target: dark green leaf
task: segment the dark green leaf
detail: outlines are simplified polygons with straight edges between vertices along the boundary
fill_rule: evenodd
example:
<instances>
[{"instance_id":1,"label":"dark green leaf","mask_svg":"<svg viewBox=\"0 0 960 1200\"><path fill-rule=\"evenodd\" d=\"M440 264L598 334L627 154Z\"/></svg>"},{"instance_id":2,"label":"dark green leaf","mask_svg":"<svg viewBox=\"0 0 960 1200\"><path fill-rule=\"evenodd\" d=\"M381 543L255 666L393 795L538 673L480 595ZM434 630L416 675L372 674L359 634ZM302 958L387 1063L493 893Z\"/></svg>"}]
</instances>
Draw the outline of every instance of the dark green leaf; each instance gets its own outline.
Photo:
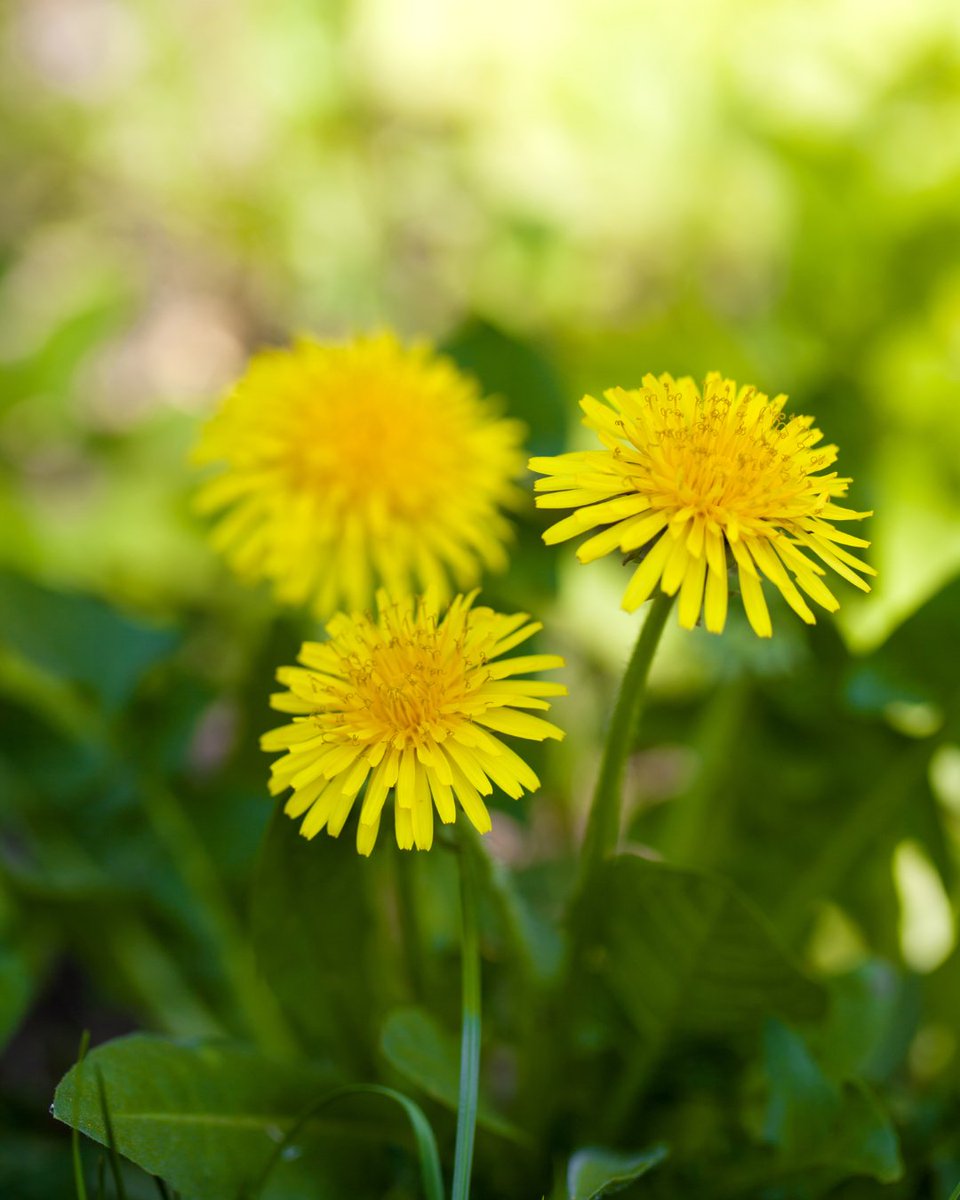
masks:
<instances>
[{"instance_id":1,"label":"dark green leaf","mask_svg":"<svg viewBox=\"0 0 960 1200\"><path fill-rule=\"evenodd\" d=\"M823 989L802 974L781 949L765 919L723 880L625 855L605 863L576 906L573 917L580 970L602 979L618 1000L650 1051L660 1051L676 1032L718 1034L748 1028L773 1011L798 1018L817 1016L824 1006Z\"/></svg>"},{"instance_id":2,"label":"dark green leaf","mask_svg":"<svg viewBox=\"0 0 960 1200\"><path fill-rule=\"evenodd\" d=\"M661 1145L640 1153L630 1154L593 1147L585 1148L576 1152L570 1159L567 1175L567 1187L569 1200L595 1200L599 1197L619 1191L661 1163L668 1155L666 1146Z\"/></svg>"},{"instance_id":3,"label":"dark green leaf","mask_svg":"<svg viewBox=\"0 0 960 1200\"><path fill-rule=\"evenodd\" d=\"M778 1147L788 1161L802 1167L832 1168L840 1175L867 1174L884 1183L898 1179L902 1173L898 1139L892 1125L867 1087L860 1083L838 1083L827 1078L800 1036L779 1022L770 1021L764 1032L764 1044L769 1093L764 1133L765 1140Z\"/></svg>"},{"instance_id":4,"label":"dark green leaf","mask_svg":"<svg viewBox=\"0 0 960 1200\"><path fill-rule=\"evenodd\" d=\"M871 960L844 974L829 980L830 1004L827 1020L812 1033L809 1040L818 1060L832 1079L864 1078L872 1081L883 1079L900 1066L916 1030L916 1005L911 996L914 987L888 964L878 960Z\"/></svg>"},{"instance_id":5,"label":"dark green leaf","mask_svg":"<svg viewBox=\"0 0 960 1200\"><path fill-rule=\"evenodd\" d=\"M339 1088L311 1106L293 1125L275 1149L271 1158L250 1193L251 1200L258 1198L270 1175L282 1158L287 1149L312 1118L328 1106L348 1096L380 1096L391 1100L400 1106L407 1117L414 1135L424 1190L427 1200L444 1200L443 1183L438 1150L431 1126L421 1108L403 1094L393 1089L377 1085L355 1085Z\"/></svg>"},{"instance_id":6,"label":"dark green leaf","mask_svg":"<svg viewBox=\"0 0 960 1200\"><path fill-rule=\"evenodd\" d=\"M446 1033L427 1012L416 1008L405 1008L391 1012L384 1023L381 1035L381 1050L393 1068L418 1086L430 1097L454 1111L458 1108L459 1048L455 1039ZM491 1109L490 1105L481 1099L478 1114L478 1123L490 1131L512 1140L523 1140L522 1133Z\"/></svg>"},{"instance_id":7,"label":"dark green leaf","mask_svg":"<svg viewBox=\"0 0 960 1200\"><path fill-rule=\"evenodd\" d=\"M552 362L540 348L480 319L474 319L459 330L442 348L463 368L476 376L485 391L506 399L510 415L521 418L528 426L531 454L556 454L563 449L568 425L578 412L570 400Z\"/></svg>"},{"instance_id":8,"label":"dark green leaf","mask_svg":"<svg viewBox=\"0 0 960 1200\"><path fill-rule=\"evenodd\" d=\"M54 591L10 572L0 572L0 638L15 652L57 678L89 688L107 709L117 709L126 699L145 670L169 652L176 640L168 630L154 628L128 618L95 596Z\"/></svg>"},{"instance_id":9,"label":"dark green leaf","mask_svg":"<svg viewBox=\"0 0 960 1200\"><path fill-rule=\"evenodd\" d=\"M176 1043L142 1034L111 1041L88 1054L82 1066L72 1068L56 1090L53 1113L71 1126L75 1120L84 1133L105 1145L107 1141L96 1077L101 1072L117 1148L121 1154L190 1197L206 1200L232 1200L261 1173L284 1130L316 1097L330 1091L331 1075L307 1067L274 1063L249 1050L226 1043ZM382 1114L374 1125L369 1120L317 1118L309 1122L309 1135L384 1139ZM306 1158L278 1169L278 1183L287 1187L307 1169ZM316 1195L329 1196L335 1194L323 1189L322 1171ZM320 1170L315 1159L310 1160L310 1170Z\"/></svg>"},{"instance_id":10,"label":"dark green leaf","mask_svg":"<svg viewBox=\"0 0 960 1200\"><path fill-rule=\"evenodd\" d=\"M882 711L892 701L935 704L947 712L954 712L960 700L960 685L951 655L943 653L943 648L952 644L960 619L960 577L951 581L899 626L882 646L851 674L847 691L858 708L865 711Z\"/></svg>"},{"instance_id":11,"label":"dark green leaf","mask_svg":"<svg viewBox=\"0 0 960 1200\"><path fill-rule=\"evenodd\" d=\"M260 970L291 1019L311 1047L366 1072L378 1026L378 992L367 963L372 934L377 925L370 897L374 864L358 855L347 833L336 841L324 835L311 842L300 836L296 823L277 810L268 828L255 877L252 900L253 937Z\"/></svg>"}]
</instances>

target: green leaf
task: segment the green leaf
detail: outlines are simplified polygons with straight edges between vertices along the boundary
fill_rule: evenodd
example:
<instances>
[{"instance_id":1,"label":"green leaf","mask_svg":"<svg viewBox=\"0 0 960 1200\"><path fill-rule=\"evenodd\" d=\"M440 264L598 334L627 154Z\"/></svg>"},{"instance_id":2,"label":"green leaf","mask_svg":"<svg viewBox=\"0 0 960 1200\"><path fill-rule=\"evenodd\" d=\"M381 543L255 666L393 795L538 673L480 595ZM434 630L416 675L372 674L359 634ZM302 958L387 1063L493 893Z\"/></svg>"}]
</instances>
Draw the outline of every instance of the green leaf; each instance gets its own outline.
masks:
<instances>
[{"instance_id":1,"label":"green leaf","mask_svg":"<svg viewBox=\"0 0 960 1200\"><path fill-rule=\"evenodd\" d=\"M455 1112L458 1104L459 1064L459 1048L456 1040L445 1032L426 1011L416 1008L405 1008L392 1011L384 1023L381 1034L381 1050L391 1066L437 1102ZM481 1097L477 1123L489 1131L514 1141L525 1141L523 1133L499 1115Z\"/></svg>"},{"instance_id":2,"label":"green leaf","mask_svg":"<svg viewBox=\"0 0 960 1200\"><path fill-rule=\"evenodd\" d=\"M840 1176L865 1174L885 1183L901 1178L902 1167L897 1136L891 1123L870 1091L861 1082L838 1083L827 1078L799 1035L778 1021L770 1021L763 1034L769 1094L764 1131L765 1140L778 1147L791 1165L832 1169Z\"/></svg>"},{"instance_id":3,"label":"green leaf","mask_svg":"<svg viewBox=\"0 0 960 1200\"><path fill-rule=\"evenodd\" d=\"M852 970L829 979L830 1003L827 1019L811 1034L809 1041L817 1059L831 1078L844 1079L859 1077L873 1081L885 1079L900 1067L916 1030L916 983L899 975L889 963L876 959L867 961Z\"/></svg>"},{"instance_id":4,"label":"green leaf","mask_svg":"<svg viewBox=\"0 0 960 1200\"><path fill-rule=\"evenodd\" d=\"M850 698L860 711L882 711L891 701L936 704L948 712L955 712L960 702L960 689L951 656L943 654L943 647L952 644L960 616L960 578L954 578L901 624L879 648L851 673L847 688Z\"/></svg>"},{"instance_id":5,"label":"green leaf","mask_svg":"<svg viewBox=\"0 0 960 1200\"><path fill-rule=\"evenodd\" d=\"M171 631L154 628L128 618L97 597L86 594L57 592L7 571L0 572L0 626L5 644L26 660L57 678L89 688L109 711L119 709L145 670L169 652L177 640Z\"/></svg>"},{"instance_id":6,"label":"green leaf","mask_svg":"<svg viewBox=\"0 0 960 1200\"><path fill-rule=\"evenodd\" d=\"M159 1176L186 1196L214 1200L233 1200L263 1172L285 1127L332 1086L331 1076L314 1068L274 1063L250 1050L227 1043L176 1043L150 1035L133 1035L110 1042L89 1053L82 1064L71 1069L56 1090L53 1115L101 1143L108 1144L97 1080L101 1074L118 1152L148 1172ZM383 1139L390 1130L380 1115L375 1125L368 1119L312 1118L308 1126L310 1137ZM317 1196L332 1197L337 1193L323 1188L325 1163L308 1154L277 1169L279 1196L305 1175L319 1172Z\"/></svg>"},{"instance_id":7,"label":"green leaf","mask_svg":"<svg viewBox=\"0 0 960 1200\"><path fill-rule=\"evenodd\" d=\"M568 426L573 413L566 388L551 360L542 349L531 342L522 340L480 318L474 318L458 330L442 348L465 370L475 375L486 392L507 399L509 415L518 417L527 424L531 452L539 454L556 454L563 450Z\"/></svg>"},{"instance_id":8,"label":"green leaf","mask_svg":"<svg viewBox=\"0 0 960 1200\"><path fill-rule=\"evenodd\" d=\"M567 1175L567 1187L569 1200L595 1200L599 1197L619 1191L657 1166L667 1157L668 1151L665 1146L659 1145L641 1153L629 1154L593 1147L584 1148L576 1152L570 1159Z\"/></svg>"},{"instance_id":9,"label":"green leaf","mask_svg":"<svg viewBox=\"0 0 960 1200\"><path fill-rule=\"evenodd\" d=\"M801 973L782 950L764 917L722 880L626 855L607 861L575 905L573 920L579 971L603 979L652 1053L662 1050L675 1033L718 1034L748 1029L772 1011L800 1019L819 1015L824 1007L824 990Z\"/></svg>"},{"instance_id":10,"label":"green leaf","mask_svg":"<svg viewBox=\"0 0 960 1200\"><path fill-rule=\"evenodd\" d=\"M438 1150L431 1126L421 1108L402 1093L387 1087L376 1085L355 1085L339 1088L310 1107L290 1129L275 1149L262 1174L249 1194L251 1200L257 1200L270 1174L281 1160L287 1149L311 1118L329 1105L349 1096L380 1096L392 1100L402 1108L411 1126L415 1139L424 1191L428 1200L444 1200L443 1182Z\"/></svg>"},{"instance_id":11,"label":"green leaf","mask_svg":"<svg viewBox=\"0 0 960 1200\"><path fill-rule=\"evenodd\" d=\"M296 823L278 809L267 829L254 881L252 900L253 941L261 972L307 1044L365 1073L372 1062L372 1046L380 1020L377 1009L378 985L368 966L368 951L377 922L369 893L372 882L372 863L358 855L348 835L336 840L323 836L311 841L300 836Z\"/></svg>"}]
</instances>

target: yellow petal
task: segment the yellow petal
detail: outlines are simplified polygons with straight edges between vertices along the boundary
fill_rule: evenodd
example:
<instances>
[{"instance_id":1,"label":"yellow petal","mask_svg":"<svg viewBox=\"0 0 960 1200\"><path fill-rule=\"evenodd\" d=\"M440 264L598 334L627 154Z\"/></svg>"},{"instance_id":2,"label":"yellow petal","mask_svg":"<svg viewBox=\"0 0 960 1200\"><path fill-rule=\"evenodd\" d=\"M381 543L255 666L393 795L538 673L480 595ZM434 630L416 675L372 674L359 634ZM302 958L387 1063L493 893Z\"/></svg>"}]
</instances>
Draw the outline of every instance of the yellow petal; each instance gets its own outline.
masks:
<instances>
[{"instance_id":1,"label":"yellow petal","mask_svg":"<svg viewBox=\"0 0 960 1200\"><path fill-rule=\"evenodd\" d=\"M721 633L724 629L727 612L728 592L727 573L717 574L711 569L707 572L704 610L706 627L710 633Z\"/></svg>"},{"instance_id":2,"label":"yellow petal","mask_svg":"<svg viewBox=\"0 0 960 1200\"><path fill-rule=\"evenodd\" d=\"M622 607L629 612L633 612L648 599L661 578L663 569L675 543L665 533L650 550L638 567L628 585L622 601Z\"/></svg>"},{"instance_id":3,"label":"yellow petal","mask_svg":"<svg viewBox=\"0 0 960 1200\"><path fill-rule=\"evenodd\" d=\"M689 630L694 628L699 618L702 604L707 563L704 557L690 558L680 589L678 620L681 626Z\"/></svg>"},{"instance_id":4,"label":"yellow petal","mask_svg":"<svg viewBox=\"0 0 960 1200\"><path fill-rule=\"evenodd\" d=\"M475 718L478 723L497 731L532 740L542 740L546 738L561 740L565 737L563 730L551 723L525 713L517 712L507 709L498 709L483 713Z\"/></svg>"},{"instance_id":5,"label":"yellow petal","mask_svg":"<svg viewBox=\"0 0 960 1200\"><path fill-rule=\"evenodd\" d=\"M755 572L752 573L741 564L738 568L740 586L745 608L749 622L757 635L764 638L772 636L772 627L761 584Z\"/></svg>"}]
</instances>

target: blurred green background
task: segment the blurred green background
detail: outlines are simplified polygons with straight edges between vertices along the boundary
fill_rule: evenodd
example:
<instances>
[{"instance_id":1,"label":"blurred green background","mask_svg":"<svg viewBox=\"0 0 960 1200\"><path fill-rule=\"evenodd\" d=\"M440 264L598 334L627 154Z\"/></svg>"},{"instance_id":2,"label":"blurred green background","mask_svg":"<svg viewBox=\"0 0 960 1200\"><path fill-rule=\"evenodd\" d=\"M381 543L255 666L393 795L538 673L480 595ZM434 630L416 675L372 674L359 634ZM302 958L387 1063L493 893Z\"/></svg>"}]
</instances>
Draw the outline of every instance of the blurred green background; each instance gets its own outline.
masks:
<instances>
[{"instance_id":1,"label":"blurred green background","mask_svg":"<svg viewBox=\"0 0 960 1200\"><path fill-rule=\"evenodd\" d=\"M792 952L828 975L885 960L876 1052L865 1070L904 1125L911 1173L897 1196L948 1196L960 1158L957 911L960 834L960 705L953 662L960 611L960 327L960 8L954 0L700 0L670 4L641 0L9 0L0 13L0 644L0 800L4 876L0 884L0 1035L18 1033L0 1064L1 1182L23 1197L67 1194L65 1144L44 1113L85 1025L95 1043L138 1026L178 1035L249 1032L234 989L256 849L270 813L256 735L272 722L265 704L275 666L291 660L306 625L235 584L208 548L190 505L189 449L204 417L256 347L305 331L328 337L385 325L438 341L529 425L531 452L557 452L577 436L578 396L655 372L723 373L791 398L837 444L853 507L877 510L865 527L879 580L868 598L842 588L839 617L808 632L778 609L773 643L760 645L735 620L724 639L669 634L631 795L632 837L680 862L728 875L772 918ZM618 611L623 578L615 560L578 568L569 547L545 551L533 507L521 520L512 572L486 586L491 602L546 617L544 644L568 655L571 698L556 714L571 736L544 764L544 795L497 816L493 853L516 866L531 896L556 893L547 859L570 856L590 788L605 709L637 621ZM430 932L443 980L456 978L456 929L444 918ZM230 903L197 916L213 862Z\"/></svg>"},{"instance_id":2,"label":"blurred green background","mask_svg":"<svg viewBox=\"0 0 960 1200\"><path fill-rule=\"evenodd\" d=\"M147 605L176 607L205 592L213 568L182 500L189 479L182 460L199 420L255 347L304 329L326 335L386 324L441 340L477 319L545 351L570 407L583 390L636 383L644 371L723 372L790 395L841 447L840 467L855 476L854 503L878 510L871 527L880 579L868 604L844 606L847 628L868 643L950 574L960 560L960 149L960 11L952 0L806 2L706 0L680 5L622 0L508 2L252 0L14 0L3 9L4 101L0 358L3 558L49 580L77 582ZM508 397L546 439L558 421L515 394Z\"/></svg>"}]
</instances>

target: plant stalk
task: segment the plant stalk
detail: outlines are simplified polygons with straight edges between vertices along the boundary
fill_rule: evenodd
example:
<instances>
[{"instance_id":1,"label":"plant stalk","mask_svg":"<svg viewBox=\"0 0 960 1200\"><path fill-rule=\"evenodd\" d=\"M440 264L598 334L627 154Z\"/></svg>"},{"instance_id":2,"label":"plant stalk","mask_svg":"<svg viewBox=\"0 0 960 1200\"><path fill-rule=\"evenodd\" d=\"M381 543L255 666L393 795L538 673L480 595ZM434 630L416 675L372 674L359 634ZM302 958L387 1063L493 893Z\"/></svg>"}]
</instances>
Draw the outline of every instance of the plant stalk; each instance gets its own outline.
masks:
<instances>
[{"instance_id":1,"label":"plant stalk","mask_svg":"<svg viewBox=\"0 0 960 1200\"><path fill-rule=\"evenodd\" d=\"M481 1030L481 999L479 939L474 869L471 848L467 838L462 838L459 853L462 937L461 953L462 963L462 1018L460 1075L452 1200L468 1200L469 1196L478 1101Z\"/></svg>"},{"instance_id":2,"label":"plant stalk","mask_svg":"<svg viewBox=\"0 0 960 1200\"><path fill-rule=\"evenodd\" d=\"M675 598L658 591L653 601L641 630L622 681L605 742L599 775L588 820L581 859L580 886L584 884L615 849L619 838L623 779L626 760L632 747L644 701L649 670Z\"/></svg>"}]
</instances>

